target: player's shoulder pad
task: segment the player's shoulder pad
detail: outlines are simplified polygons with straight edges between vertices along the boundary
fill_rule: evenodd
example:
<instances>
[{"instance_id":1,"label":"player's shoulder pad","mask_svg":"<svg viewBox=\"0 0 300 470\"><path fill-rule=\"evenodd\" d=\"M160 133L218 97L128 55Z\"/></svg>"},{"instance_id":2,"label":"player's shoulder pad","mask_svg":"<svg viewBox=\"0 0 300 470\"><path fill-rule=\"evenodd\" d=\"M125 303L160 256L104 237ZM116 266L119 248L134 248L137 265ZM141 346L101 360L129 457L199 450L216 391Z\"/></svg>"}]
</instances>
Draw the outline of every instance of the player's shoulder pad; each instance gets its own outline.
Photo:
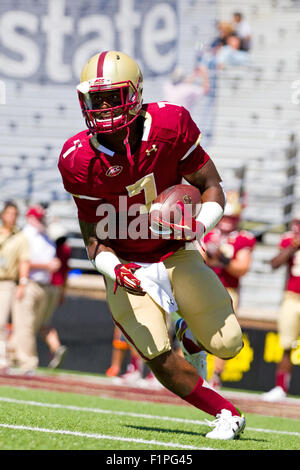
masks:
<instances>
[{"instance_id":1,"label":"player's shoulder pad","mask_svg":"<svg viewBox=\"0 0 300 470\"><path fill-rule=\"evenodd\" d=\"M144 109L151 115L155 122L163 123L163 127L172 129L177 128L183 128L187 127L192 120L191 116L188 110L184 107L182 105L166 101L159 101L152 103L148 103Z\"/></svg>"},{"instance_id":2,"label":"player's shoulder pad","mask_svg":"<svg viewBox=\"0 0 300 470\"><path fill-rule=\"evenodd\" d=\"M81 131L68 139L64 144L62 150L61 149L60 160L64 160L68 157L78 149L83 148L89 138L88 135L88 131Z\"/></svg>"},{"instance_id":3,"label":"player's shoulder pad","mask_svg":"<svg viewBox=\"0 0 300 470\"><path fill-rule=\"evenodd\" d=\"M239 232L239 235L245 238L248 238L250 240L256 239L255 238L254 234L244 229Z\"/></svg>"},{"instance_id":4,"label":"player's shoulder pad","mask_svg":"<svg viewBox=\"0 0 300 470\"><path fill-rule=\"evenodd\" d=\"M293 238L293 232L289 231L284 233L283 233L280 240L280 246L283 247L283 248L288 246L291 242Z\"/></svg>"},{"instance_id":5,"label":"player's shoulder pad","mask_svg":"<svg viewBox=\"0 0 300 470\"><path fill-rule=\"evenodd\" d=\"M250 232L246 230L241 230L238 236L245 246L246 249L246 247L251 248L253 248L257 241L256 238L253 233Z\"/></svg>"}]
</instances>

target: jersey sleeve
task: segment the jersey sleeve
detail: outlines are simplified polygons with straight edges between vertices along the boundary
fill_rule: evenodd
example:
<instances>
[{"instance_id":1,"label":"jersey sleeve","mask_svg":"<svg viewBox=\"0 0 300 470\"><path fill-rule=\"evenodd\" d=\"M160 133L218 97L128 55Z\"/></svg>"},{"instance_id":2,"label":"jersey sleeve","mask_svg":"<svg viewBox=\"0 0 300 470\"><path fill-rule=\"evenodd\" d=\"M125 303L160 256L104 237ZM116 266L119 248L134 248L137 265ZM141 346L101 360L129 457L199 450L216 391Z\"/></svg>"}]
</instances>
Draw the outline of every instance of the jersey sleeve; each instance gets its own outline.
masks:
<instances>
[{"instance_id":1,"label":"jersey sleeve","mask_svg":"<svg viewBox=\"0 0 300 470\"><path fill-rule=\"evenodd\" d=\"M73 198L77 208L77 214L79 219L89 223L95 223L100 219L97 216L97 209L103 198L91 196L88 195L91 190L90 186L87 182L89 160L87 152L89 148L86 141L85 133L81 133L68 140L64 145L60 154L58 166L62 179L64 188Z\"/></svg>"},{"instance_id":2,"label":"jersey sleeve","mask_svg":"<svg viewBox=\"0 0 300 470\"><path fill-rule=\"evenodd\" d=\"M98 216L97 215L97 210L100 204L101 204L101 200L95 199L96 200L90 199L84 199L82 198L78 195L73 195L73 198L77 208L77 213L78 219L88 223L96 223L102 218Z\"/></svg>"},{"instance_id":3,"label":"jersey sleeve","mask_svg":"<svg viewBox=\"0 0 300 470\"><path fill-rule=\"evenodd\" d=\"M61 174L62 179L64 187L67 192L73 193L74 187L76 183L80 182L78 178L78 174L80 174L80 168L78 168L78 164L81 160L77 158L77 154L82 147L80 140L69 139L69 140L65 142L61 151L58 162L58 168Z\"/></svg>"},{"instance_id":4,"label":"jersey sleeve","mask_svg":"<svg viewBox=\"0 0 300 470\"><path fill-rule=\"evenodd\" d=\"M189 111L182 107L181 106L181 111L179 123L178 136L176 143L180 149L179 156L179 171L182 176L196 172L208 161L210 157L200 145L201 137L201 133L198 127L191 117Z\"/></svg>"},{"instance_id":5,"label":"jersey sleeve","mask_svg":"<svg viewBox=\"0 0 300 470\"><path fill-rule=\"evenodd\" d=\"M254 248L257 242L257 241L253 234L244 230L240 232L239 241L239 249L248 249L252 251Z\"/></svg>"}]
</instances>

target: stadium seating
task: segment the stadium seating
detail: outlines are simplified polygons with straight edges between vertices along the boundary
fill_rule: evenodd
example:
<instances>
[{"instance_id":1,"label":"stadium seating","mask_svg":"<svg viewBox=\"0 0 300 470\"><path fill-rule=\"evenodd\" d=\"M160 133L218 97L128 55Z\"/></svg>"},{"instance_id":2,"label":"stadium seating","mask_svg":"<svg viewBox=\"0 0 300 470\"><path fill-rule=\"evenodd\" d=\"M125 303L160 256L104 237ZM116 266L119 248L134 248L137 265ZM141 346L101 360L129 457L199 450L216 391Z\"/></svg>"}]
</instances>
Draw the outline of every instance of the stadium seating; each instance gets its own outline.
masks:
<instances>
[{"instance_id":1,"label":"stadium seating","mask_svg":"<svg viewBox=\"0 0 300 470\"><path fill-rule=\"evenodd\" d=\"M299 165L297 157L298 141L300 133L299 108L292 100L292 84L299 74L300 65L298 52L294 46L300 39L299 22L295 13L300 13L300 4L292 1L261 2L247 1L241 8L253 30L253 44L250 53L251 65L246 67L233 67L225 69L218 73L217 100L217 109L214 136L208 149L228 187L232 187L232 181L227 179L228 167L234 159L245 165L243 186L247 195L247 205L243 214L246 227L264 230L264 226L271 225L273 234L261 238L253 254L253 260L250 272L242 280L240 311L252 306L265 315L265 310L276 311L281 300L285 277L285 268L272 272L269 261L275 253L280 234L291 218L291 209L300 205L300 192L297 188L297 172ZM219 18L228 19L236 8L233 2L219 2Z\"/></svg>"}]
</instances>

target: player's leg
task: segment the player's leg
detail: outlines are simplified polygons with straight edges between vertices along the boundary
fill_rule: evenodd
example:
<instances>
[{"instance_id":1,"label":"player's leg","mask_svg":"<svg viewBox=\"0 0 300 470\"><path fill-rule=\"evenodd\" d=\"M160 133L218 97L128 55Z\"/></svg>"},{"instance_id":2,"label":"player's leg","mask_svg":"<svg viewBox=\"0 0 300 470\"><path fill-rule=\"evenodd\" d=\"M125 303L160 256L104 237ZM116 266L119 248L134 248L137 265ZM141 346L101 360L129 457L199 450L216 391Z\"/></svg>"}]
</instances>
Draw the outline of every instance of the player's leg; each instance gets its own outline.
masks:
<instances>
[{"instance_id":1,"label":"player's leg","mask_svg":"<svg viewBox=\"0 0 300 470\"><path fill-rule=\"evenodd\" d=\"M107 293L109 305L116 324L121 330L127 339L151 369L159 381L167 388L194 406L216 417L218 422L224 423L223 410L228 412L226 424L231 423L229 434L224 433L224 429L216 428L213 432L217 430L219 434L208 436L226 439L237 437L244 427L244 419L236 408L210 387L199 375L196 369L183 358L171 350L165 313L148 295L142 297L127 294L124 289L118 289L117 293L113 295L113 282L107 281Z\"/></svg>"},{"instance_id":2,"label":"player's leg","mask_svg":"<svg viewBox=\"0 0 300 470\"><path fill-rule=\"evenodd\" d=\"M162 308L155 303L148 295L142 296L137 296L127 293L124 289L119 288L114 295L114 282L107 278L106 288L108 304L115 324L119 329L126 340L135 350L145 362L171 349L166 320L166 315Z\"/></svg>"},{"instance_id":3,"label":"player's leg","mask_svg":"<svg viewBox=\"0 0 300 470\"><path fill-rule=\"evenodd\" d=\"M291 353L294 348L297 347L297 340L300 333L300 303L299 294L295 294L291 292L285 292L278 320L278 331L281 345L284 351L282 358L276 369L275 376L275 387L263 395L263 399L267 401L277 401L285 398L288 393L293 366L291 359Z\"/></svg>"},{"instance_id":4,"label":"player's leg","mask_svg":"<svg viewBox=\"0 0 300 470\"><path fill-rule=\"evenodd\" d=\"M181 348L182 354L187 361L197 369L202 378L207 379L207 353L203 349L198 343L191 330L188 326L185 320L177 314L172 316L175 322L175 328L176 336L179 342Z\"/></svg>"},{"instance_id":5,"label":"player's leg","mask_svg":"<svg viewBox=\"0 0 300 470\"><path fill-rule=\"evenodd\" d=\"M184 319L191 330L195 339L202 348L214 355L224 359L235 357L242 348L242 333L233 308L231 299L227 291L216 275L204 262L202 257L199 252L191 250L180 250L169 258L164 261L169 273L180 315Z\"/></svg>"},{"instance_id":6,"label":"player's leg","mask_svg":"<svg viewBox=\"0 0 300 470\"><path fill-rule=\"evenodd\" d=\"M243 431L245 427L245 419L238 409L215 390L199 375L194 367L183 358L172 351L170 351L155 358L147 363L162 384L168 389L190 404L203 411L217 418L211 424L214 429L206 437L214 439L222 439L227 440L237 438Z\"/></svg>"},{"instance_id":7,"label":"player's leg","mask_svg":"<svg viewBox=\"0 0 300 470\"><path fill-rule=\"evenodd\" d=\"M209 383L216 389L220 389L222 385L222 374L224 370L226 363L226 361L218 357L214 357L214 368L213 372L212 377ZM239 301L239 295L237 289L233 288L227 288L227 290L232 300L234 311L237 312Z\"/></svg>"}]
</instances>

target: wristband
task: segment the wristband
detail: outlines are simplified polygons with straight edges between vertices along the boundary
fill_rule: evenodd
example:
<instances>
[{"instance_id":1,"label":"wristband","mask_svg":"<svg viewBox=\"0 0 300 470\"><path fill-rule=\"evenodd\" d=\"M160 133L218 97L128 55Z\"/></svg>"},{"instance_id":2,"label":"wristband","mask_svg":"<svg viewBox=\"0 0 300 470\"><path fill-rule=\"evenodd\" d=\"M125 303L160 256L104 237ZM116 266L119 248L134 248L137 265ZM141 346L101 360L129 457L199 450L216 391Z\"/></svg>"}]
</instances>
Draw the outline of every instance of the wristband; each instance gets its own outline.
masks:
<instances>
[{"instance_id":1,"label":"wristband","mask_svg":"<svg viewBox=\"0 0 300 470\"><path fill-rule=\"evenodd\" d=\"M18 284L21 285L27 285L29 280L27 277L21 277L19 280Z\"/></svg>"},{"instance_id":2,"label":"wristband","mask_svg":"<svg viewBox=\"0 0 300 470\"><path fill-rule=\"evenodd\" d=\"M116 266L120 264L120 261L118 257L113 253L109 251L101 251L95 258L92 262L97 271L113 280L116 280L115 270L114 270Z\"/></svg>"},{"instance_id":3,"label":"wristband","mask_svg":"<svg viewBox=\"0 0 300 470\"><path fill-rule=\"evenodd\" d=\"M201 223L204 225L205 229L203 236L205 235L212 230L222 217L224 211L220 204L214 201L203 202L200 212L196 218L196 221Z\"/></svg>"}]
</instances>

